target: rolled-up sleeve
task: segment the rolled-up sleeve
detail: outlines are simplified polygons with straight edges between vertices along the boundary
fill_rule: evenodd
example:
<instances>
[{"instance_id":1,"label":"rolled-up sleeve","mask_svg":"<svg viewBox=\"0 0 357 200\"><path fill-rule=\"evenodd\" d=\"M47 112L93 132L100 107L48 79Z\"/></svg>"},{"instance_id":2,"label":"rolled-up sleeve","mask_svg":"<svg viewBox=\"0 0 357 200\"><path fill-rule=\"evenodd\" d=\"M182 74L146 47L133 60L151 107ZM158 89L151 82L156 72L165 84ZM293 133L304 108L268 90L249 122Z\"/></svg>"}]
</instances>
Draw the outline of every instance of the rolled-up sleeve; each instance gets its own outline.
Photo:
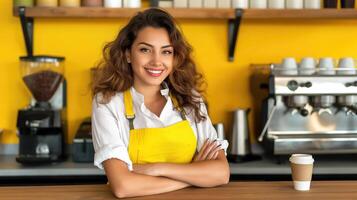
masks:
<instances>
[{"instance_id":1,"label":"rolled-up sleeve","mask_svg":"<svg viewBox=\"0 0 357 200\"><path fill-rule=\"evenodd\" d=\"M112 110L108 104L102 104L97 100L100 98L98 95L93 98L92 109L92 132L93 144L95 152L94 161L94 165L103 170L102 162L109 159L115 158L120 160L126 163L129 170L132 170L132 163L129 156L127 148L123 140L123 136L122 129L120 129L120 125L119 121L115 116L113 109Z\"/></svg>"}]
</instances>

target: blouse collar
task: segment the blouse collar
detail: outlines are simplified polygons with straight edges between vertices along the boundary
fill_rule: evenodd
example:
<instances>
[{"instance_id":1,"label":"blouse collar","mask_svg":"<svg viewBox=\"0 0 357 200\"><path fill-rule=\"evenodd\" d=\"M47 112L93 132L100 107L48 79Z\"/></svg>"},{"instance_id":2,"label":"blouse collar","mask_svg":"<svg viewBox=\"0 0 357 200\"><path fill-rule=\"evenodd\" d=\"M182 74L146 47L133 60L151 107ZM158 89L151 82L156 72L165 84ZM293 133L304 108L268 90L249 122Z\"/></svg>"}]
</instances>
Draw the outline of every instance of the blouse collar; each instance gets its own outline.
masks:
<instances>
[{"instance_id":1,"label":"blouse collar","mask_svg":"<svg viewBox=\"0 0 357 200\"><path fill-rule=\"evenodd\" d=\"M144 102L144 95L139 92L132 86L131 89L131 93L133 96L133 100L134 102L138 102L139 104L143 104ZM167 83L165 82L164 81L161 85L162 88L161 88L160 92L162 96L164 96L167 100L169 96L169 88Z\"/></svg>"}]
</instances>

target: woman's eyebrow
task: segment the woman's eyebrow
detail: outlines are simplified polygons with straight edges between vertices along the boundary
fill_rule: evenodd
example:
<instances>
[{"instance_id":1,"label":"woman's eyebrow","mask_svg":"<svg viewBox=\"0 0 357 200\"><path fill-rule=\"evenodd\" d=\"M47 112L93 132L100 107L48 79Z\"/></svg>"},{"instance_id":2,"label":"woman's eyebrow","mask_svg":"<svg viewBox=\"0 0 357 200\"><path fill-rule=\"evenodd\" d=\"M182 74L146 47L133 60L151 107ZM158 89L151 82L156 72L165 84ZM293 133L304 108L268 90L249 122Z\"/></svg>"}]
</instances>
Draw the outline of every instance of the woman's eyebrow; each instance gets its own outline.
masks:
<instances>
[{"instance_id":1,"label":"woman's eyebrow","mask_svg":"<svg viewBox=\"0 0 357 200\"><path fill-rule=\"evenodd\" d=\"M152 47L153 47L155 46L145 42L140 42L140 43L137 44L140 45L141 44L146 45ZM174 47L172 45L165 45L160 48Z\"/></svg>"}]
</instances>

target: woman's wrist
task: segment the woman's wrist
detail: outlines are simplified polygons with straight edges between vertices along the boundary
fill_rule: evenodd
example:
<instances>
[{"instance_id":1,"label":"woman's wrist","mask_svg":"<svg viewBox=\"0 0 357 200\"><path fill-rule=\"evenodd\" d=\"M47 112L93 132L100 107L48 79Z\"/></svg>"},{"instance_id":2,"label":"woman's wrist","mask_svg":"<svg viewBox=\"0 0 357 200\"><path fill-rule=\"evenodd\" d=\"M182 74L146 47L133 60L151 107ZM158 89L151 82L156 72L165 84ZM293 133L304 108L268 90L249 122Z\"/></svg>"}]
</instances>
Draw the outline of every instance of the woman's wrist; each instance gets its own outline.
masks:
<instances>
[{"instance_id":1,"label":"woman's wrist","mask_svg":"<svg viewBox=\"0 0 357 200\"><path fill-rule=\"evenodd\" d=\"M159 175L157 176L169 177L167 178L172 178L175 173L176 175L179 169L179 171L184 170L181 168L181 164L167 163L157 163L157 167L155 167L157 171L155 172ZM185 165L189 165L191 163L189 163Z\"/></svg>"},{"instance_id":2,"label":"woman's wrist","mask_svg":"<svg viewBox=\"0 0 357 200\"><path fill-rule=\"evenodd\" d=\"M168 166L167 165L166 163L156 163L155 166L155 168L157 176L165 176L167 171Z\"/></svg>"}]
</instances>

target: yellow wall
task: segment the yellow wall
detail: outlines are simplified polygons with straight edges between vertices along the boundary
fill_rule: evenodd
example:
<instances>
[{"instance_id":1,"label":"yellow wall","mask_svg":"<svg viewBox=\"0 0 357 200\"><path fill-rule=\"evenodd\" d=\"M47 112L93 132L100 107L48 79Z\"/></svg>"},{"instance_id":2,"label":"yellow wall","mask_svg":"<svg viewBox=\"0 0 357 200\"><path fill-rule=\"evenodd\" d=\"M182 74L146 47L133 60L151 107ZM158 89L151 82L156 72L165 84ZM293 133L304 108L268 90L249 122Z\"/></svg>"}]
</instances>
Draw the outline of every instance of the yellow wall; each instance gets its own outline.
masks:
<instances>
[{"instance_id":1,"label":"yellow wall","mask_svg":"<svg viewBox=\"0 0 357 200\"><path fill-rule=\"evenodd\" d=\"M199 66L204 73L208 82L208 88L207 92L212 122L224 122L228 128L231 117L230 111L238 107L251 107L251 99L248 82L249 72L249 64L254 63L262 63L279 62L283 57L292 56L298 59L305 56L311 56L315 57L330 56L337 58L344 56L357 57L357 20L244 20L241 27L234 62L227 62L227 25L225 20L183 20L179 21L186 37L194 48L194 56ZM65 76L68 82L68 102L69 142L73 137L82 119L91 114L91 100L88 86L90 75L89 70L100 58L103 45L114 38L120 28L125 24L126 20L112 19L35 19L35 30L34 53L39 54L61 55L66 57L66 69ZM19 19L12 16L12 4L10 0L0 1L0 121L0 128L5 128L0 141L7 144L17 143L16 128L16 122L17 110L24 107L28 104L30 95L22 81L20 74L18 57L26 54Z\"/></svg>"}]
</instances>

